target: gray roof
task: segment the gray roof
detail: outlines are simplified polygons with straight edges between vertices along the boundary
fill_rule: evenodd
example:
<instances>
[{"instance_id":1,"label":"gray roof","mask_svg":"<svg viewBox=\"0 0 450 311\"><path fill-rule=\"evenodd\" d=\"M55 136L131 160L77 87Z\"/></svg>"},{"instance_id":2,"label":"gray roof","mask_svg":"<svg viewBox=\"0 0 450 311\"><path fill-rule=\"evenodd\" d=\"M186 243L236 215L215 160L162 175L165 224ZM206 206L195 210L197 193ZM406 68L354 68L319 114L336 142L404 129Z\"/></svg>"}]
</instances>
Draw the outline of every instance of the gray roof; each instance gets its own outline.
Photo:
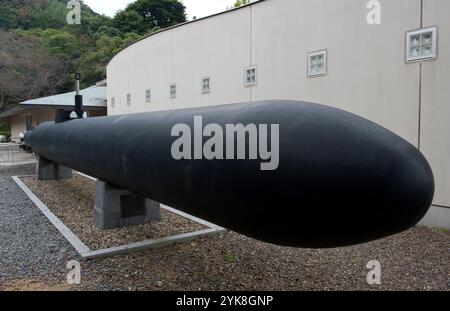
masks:
<instances>
[{"instance_id":1,"label":"gray roof","mask_svg":"<svg viewBox=\"0 0 450 311\"><path fill-rule=\"evenodd\" d=\"M106 107L107 88L102 86L94 86L87 88L80 91L80 95L83 95L83 105L87 107ZM50 106L74 106L74 100L75 92L70 92L68 93L60 94L52 96L36 99L28 100L19 104L21 105L27 105Z\"/></svg>"},{"instance_id":2,"label":"gray roof","mask_svg":"<svg viewBox=\"0 0 450 311\"><path fill-rule=\"evenodd\" d=\"M66 108L70 106L74 106L74 100L75 92L71 92L67 93L52 96L29 100L25 101L5 112L0 114L0 119L10 117L23 111L45 107L49 108L62 109ZM87 108L107 108L107 87L101 86L94 86L81 90L80 93L83 97L83 106Z\"/></svg>"}]
</instances>

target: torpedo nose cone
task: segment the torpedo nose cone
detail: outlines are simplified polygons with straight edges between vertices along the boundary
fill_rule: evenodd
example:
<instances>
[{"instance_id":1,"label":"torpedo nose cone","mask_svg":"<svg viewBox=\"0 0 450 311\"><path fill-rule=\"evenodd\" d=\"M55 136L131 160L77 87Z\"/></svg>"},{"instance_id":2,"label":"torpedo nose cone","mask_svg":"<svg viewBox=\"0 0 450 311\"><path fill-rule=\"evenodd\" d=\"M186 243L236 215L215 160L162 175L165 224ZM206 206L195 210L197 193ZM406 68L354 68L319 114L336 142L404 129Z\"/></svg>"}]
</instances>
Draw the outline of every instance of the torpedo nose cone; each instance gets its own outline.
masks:
<instances>
[{"instance_id":1,"label":"torpedo nose cone","mask_svg":"<svg viewBox=\"0 0 450 311\"><path fill-rule=\"evenodd\" d=\"M258 191L251 194L253 201L247 204L253 207L253 215L258 215L240 226L258 239L287 246L314 248L325 248L347 246L368 242L402 232L416 225L426 214L432 202L434 194L434 181L432 171L427 161L418 149L396 134L374 123L353 114L326 107L306 104L296 106L301 111L296 113L295 108L284 106L285 120L292 120L281 125L280 130L285 136L280 139L280 162L279 169L271 173L259 174L257 179L249 180L244 184L256 183ZM243 190L242 197L254 189L248 186L236 185L233 192ZM233 176L239 175L240 180L245 180L244 173L234 171Z\"/></svg>"},{"instance_id":2,"label":"torpedo nose cone","mask_svg":"<svg viewBox=\"0 0 450 311\"><path fill-rule=\"evenodd\" d=\"M389 166L380 159L380 163L373 162L369 166L356 164L349 168L347 175L343 177L339 171L334 177L333 173L315 177L320 181L319 187L311 176L296 184L307 189L304 193L300 187L295 190L298 199L281 200L281 205L272 202L273 210L263 217L266 221L266 226L258 238L273 243L287 246L313 248L323 248L342 247L364 243L387 237L404 231L416 225L425 215L431 206L434 194L434 181L432 171L428 163L422 154L412 146L404 142L401 150L397 150L384 154L389 160ZM309 189L308 183L313 184ZM337 179L336 184L332 179Z\"/></svg>"},{"instance_id":3,"label":"torpedo nose cone","mask_svg":"<svg viewBox=\"0 0 450 311\"><path fill-rule=\"evenodd\" d=\"M431 206L434 195L435 187L433 174L430 166L424 156L416 149L411 146L400 153L398 162L392 169L392 174L389 179L386 197L390 199L393 208L385 211L386 217L385 230L393 233L405 230L417 224L425 215Z\"/></svg>"}]
</instances>

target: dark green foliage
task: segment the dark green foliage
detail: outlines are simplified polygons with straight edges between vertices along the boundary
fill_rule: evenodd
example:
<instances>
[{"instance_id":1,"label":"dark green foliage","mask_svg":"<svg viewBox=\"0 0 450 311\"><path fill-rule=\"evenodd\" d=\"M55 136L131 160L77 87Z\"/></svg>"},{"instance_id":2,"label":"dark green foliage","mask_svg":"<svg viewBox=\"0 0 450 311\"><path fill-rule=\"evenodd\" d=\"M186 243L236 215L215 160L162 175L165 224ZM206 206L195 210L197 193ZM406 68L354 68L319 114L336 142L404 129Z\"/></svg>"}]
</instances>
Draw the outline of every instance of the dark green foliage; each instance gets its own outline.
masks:
<instances>
[{"instance_id":1,"label":"dark green foliage","mask_svg":"<svg viewBox=\"0 0 450 311\"><path fill-rule=\"evenodd\" d=\"M125 10L119 12L114 19L114 26L122 32L134 32L140 34L144 34L160 29L170 27L180 23L186 22L185 6L178 0L137 0L129 5Z\"/></svg>"},{"instance_id":2,"label":"dark green foliage","mask_svg":"<svg viewBox=\"0 0 450 311\"><path fill-rule=\"evenodd\" d=\"M113 19L96 13L82 3L81 25L67 25L66 16L69 11L66 7L68 0L0 0L0 73L0 112L23 100L70 91L73 87L74 73L79 70L82 74L82 87L86 87L106 78L106 66L110 59L122 48L143 35L186 21L185 6L178 0L138 0L116 15ZM4 129L5 125L3 122L0 129Z\"/></svg>"},{"instance_id":3,"label":"dark green foliage","mask_svg":"<svg viewBox=\"0 0 450 311\"><path fill-rule=\"evenodd\" d=\"M235 8L240 7L244 5L246 5L250 3L250 1L248 0L236 0L235 4L234 5Z\"/></svg>"},{"instance_id":4,"label":"dark green foliage","mask_svg":"<svg viewBox=\"0 0 450 311\"><path fill-rule=\"evenodd\" d=\"M144 18L135 11L131 10L124 10L126 11L121 11L117 13L114 19L114 26L122 32L130 32L143 33L145 29L143 22L144 22Z\"/></svg>"},{"instance_id":5,"label":"dark green foliage","mask_svg":"<svg viewBox=\"0 0 450 311\"><path fill-rule=\"evenodd\" d=\"M43 29L50 28L63 28L66 24L66 17L67 11L66 7L68 0L0 0L0 28L7 29L26 29L39 28ZM82 7L82 16L88 16L97 15L88 7L83 4Z\"/></svg>"},{"instance_id":6,"label":"dark green foliage","mask_svg":"<svg viewBox=\"0 0 450 311\"><path fill-rule=\"evenodd\" d=\"M51 95L61 91L65 91L69 90L69 82L66 76L71 67L70 63L63 58L52 54L50 51L43 46L39 37L27 35L18 31L8 31L0 30L0 96L0 109L7 109L10 105L27 99Z\"/></svg>"},{"instance_id":7,"label":"dark green foliage","mask_svg":"<svg viewBox=\"0 0 450 311\"><path fill-rule=\"evenodd\" d=\"M0 120L0 135L9 136L11 135L10 129L10 125L8 121L6 120Z\"/></svg>"}]
</instances>

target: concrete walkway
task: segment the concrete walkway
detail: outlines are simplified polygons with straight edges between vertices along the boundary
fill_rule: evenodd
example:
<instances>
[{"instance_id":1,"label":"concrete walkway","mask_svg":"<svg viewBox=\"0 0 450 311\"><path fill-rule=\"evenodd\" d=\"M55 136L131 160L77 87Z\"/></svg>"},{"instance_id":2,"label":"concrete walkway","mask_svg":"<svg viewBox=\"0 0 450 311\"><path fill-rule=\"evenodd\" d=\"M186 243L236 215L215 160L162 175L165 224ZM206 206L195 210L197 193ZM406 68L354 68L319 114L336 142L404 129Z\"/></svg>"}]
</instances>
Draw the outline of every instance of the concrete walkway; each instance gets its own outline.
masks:
<instances>
[{"instance_id":1,"label":"concrete walkway","mask_svg":"<svg viewBox=\"0 0 450 311\"><path fill-rule=\"evenodd\" d=\"M12 166L21 165L32 164L36 163L36 159L33 153L28 153L20 149L19 148L19 144L11 143L5 144L0 144L0 166Z\"/></svg>"}]
</instances>

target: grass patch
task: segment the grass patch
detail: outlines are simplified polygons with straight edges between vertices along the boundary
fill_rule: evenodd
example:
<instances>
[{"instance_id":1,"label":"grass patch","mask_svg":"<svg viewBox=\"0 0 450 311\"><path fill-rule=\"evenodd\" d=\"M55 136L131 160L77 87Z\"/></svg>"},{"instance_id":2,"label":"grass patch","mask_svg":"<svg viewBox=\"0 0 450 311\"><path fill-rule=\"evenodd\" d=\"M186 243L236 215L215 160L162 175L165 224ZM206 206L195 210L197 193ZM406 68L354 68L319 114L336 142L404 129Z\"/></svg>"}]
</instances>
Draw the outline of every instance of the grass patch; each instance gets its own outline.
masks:
<instances>
[{"instance_id":1,"label":"grass patch","mask_svg":"<svg viewBox=\"0 0 450 311\"><path fill-rule=\"evenodd\" d=\"M450 235L450 230L445 229L441 228L435 228L436 231L449 235Z\"/></svg>"},{"instance_id":2,"label":"grass patch","mask_svg":"<svg viewBox=\"0 0 450 311\"><path fill-rule=\"evenodd\" d=\"M228 254L229 255L225 255L225 259L229 264L230 262L230 264L235 262L236 261L236 257L234 255Z\"/></svg>"}]
</instances>

